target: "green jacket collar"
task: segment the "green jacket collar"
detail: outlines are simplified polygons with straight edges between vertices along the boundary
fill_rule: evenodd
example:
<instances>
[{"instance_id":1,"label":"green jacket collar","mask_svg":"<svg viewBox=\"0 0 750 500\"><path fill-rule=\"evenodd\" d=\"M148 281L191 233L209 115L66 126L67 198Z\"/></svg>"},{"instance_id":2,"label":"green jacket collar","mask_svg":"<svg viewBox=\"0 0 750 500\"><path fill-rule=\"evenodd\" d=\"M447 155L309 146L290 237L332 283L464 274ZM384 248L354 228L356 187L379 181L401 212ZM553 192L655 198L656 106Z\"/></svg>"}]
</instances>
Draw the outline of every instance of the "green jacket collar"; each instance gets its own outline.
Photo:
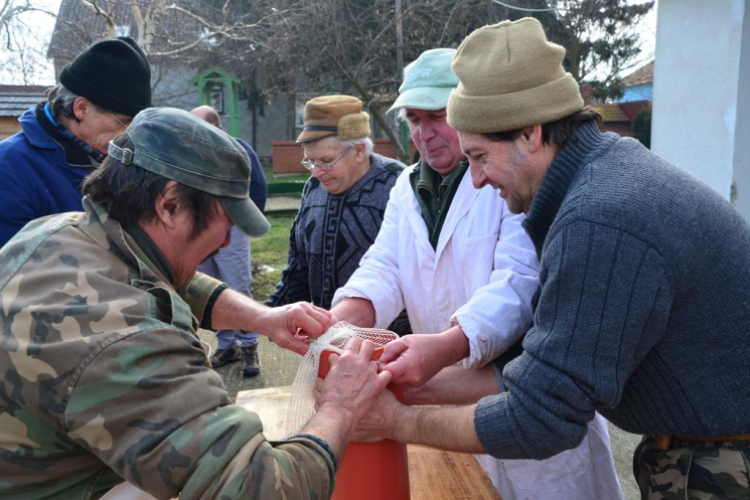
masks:
<instances>
[{"instance_id":1,"label":"green jacket collar","mask_svg":"<svg viewBox=\"0 0 750 500\"><path fill-rule=\"evenodd\" d=\"M118 252L138 270L138 279L153 282L165 282L174 288L174 273L171 267L151 239L143 232L148 241L141 238L136 238L124 230L119 221L111 218L105 208L86 197L82 200L85 213L80 223L81 230L105 248L115 247ZM163 259L159 266L153 261ZM145 252L141 245L149 248Z\"/></svg>"}]
</instances>

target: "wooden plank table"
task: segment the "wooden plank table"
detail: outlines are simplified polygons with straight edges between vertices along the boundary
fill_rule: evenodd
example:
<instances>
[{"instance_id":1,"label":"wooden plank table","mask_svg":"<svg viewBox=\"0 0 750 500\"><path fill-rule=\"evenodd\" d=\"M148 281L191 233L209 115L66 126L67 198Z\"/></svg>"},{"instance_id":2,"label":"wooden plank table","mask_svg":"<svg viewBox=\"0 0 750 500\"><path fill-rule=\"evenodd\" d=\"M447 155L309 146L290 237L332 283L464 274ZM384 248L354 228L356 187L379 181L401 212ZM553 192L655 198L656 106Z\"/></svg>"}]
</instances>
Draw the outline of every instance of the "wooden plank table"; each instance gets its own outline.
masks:
<instances>
[{"instance_id":1,"label":"wooden plank table","mask_svg":"<svg viewBox=\"0 0 750 500\"><path fill-rule=\"evenodd\" d=\"M501 499L473 455L443 451L417 445L408 445L408 452L411 500L426 500ZM291 386L242 391L238 394L236 403L258 414L264 426L264 434L268 440L280 440L284 438L288 404L291 396Z\"/></svg>"}]
</instances>

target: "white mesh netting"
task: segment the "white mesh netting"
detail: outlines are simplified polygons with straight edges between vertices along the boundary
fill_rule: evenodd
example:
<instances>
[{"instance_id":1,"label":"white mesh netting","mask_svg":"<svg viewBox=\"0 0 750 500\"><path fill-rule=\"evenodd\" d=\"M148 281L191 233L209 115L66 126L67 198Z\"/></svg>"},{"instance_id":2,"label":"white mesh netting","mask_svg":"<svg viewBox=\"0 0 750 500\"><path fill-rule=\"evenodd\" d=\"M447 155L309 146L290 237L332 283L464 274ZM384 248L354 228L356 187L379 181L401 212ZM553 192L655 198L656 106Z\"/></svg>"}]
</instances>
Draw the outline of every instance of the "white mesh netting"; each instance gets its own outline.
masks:
<instances>
[{"instance_id":1,"label":"white mesh netting","mask_svg":"<svg viewBox=\"0 0 750 500\"><path fill-rule=\"evenodd\" d=\"M398 339L398 335L390 331L378 329L359 328L344 322L339 322L332 326L319 338L310 342L309 349L301 363L294 380L292 395L288 410L286 432L287 436L291 436L300 432L309 419L314 413L314 403L313 388L318 375L321 353L326 350L338 353L342 353L345 342L351 338L357 338L361 340L368 340L379 346L383 346L389 342Z\"/></svg>"}]
</instances>

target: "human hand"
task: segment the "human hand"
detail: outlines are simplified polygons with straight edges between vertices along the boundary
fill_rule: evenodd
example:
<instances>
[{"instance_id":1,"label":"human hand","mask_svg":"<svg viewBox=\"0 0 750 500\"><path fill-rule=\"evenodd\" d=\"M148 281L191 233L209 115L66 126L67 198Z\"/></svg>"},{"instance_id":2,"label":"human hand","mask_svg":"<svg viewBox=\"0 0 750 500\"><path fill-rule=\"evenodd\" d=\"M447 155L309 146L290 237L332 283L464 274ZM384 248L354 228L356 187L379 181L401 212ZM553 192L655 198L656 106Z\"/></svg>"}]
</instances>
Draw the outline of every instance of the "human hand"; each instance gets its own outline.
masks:
<instances>
[{"instance_id":1,"label":"human hand","mask_svg":"<svg viewBox=\"0 0 750 500\"><path fill-rule=\"evenodd\" d=\"M391 390L386 389L379 394L366 413L362 417L357 424L351 440L356 442L369 443L392 438L392 434L395 429L394 424L399 420L395 417L402 405ZM324 378L317 378L313 391L316 402L316 410L318 409L325 382ZM402 396L407 391L419 391L419 389L413 389L406 386L398 386Z\"/></svg>"},{"instance_id":2,"label":"human hand","mask_svg":"<svg viewBox=\"0 0 750 500\"><path fill-rule=\"evenodd\" d=\"M430 379L442 369L462 359L466 356L468 349L468 342L460 329L456 327L441 334L414 334L403 337L386 345L380 360L381 370L387 370L393 374L393 382L397 384L405 384L416 387L421 386ZM459 343L462 342L461 337L466 344L465 348Z\"/></svg>"},{"instance_id":3,"label":"human hand","mask_svg":"<svg viewBox=\"0 0 750 500\"><path fill-rule=\"evenodd\" d=\"M303 336L297 336L300 331L314 338L325 332L331 324L331 316L329 312L306 302L300 302L273 308L268 308L263 311L261 321L262 329L258 329L259 333L264 334L281 347L304 355L308 349L308 345Z\"/></svg>"},{"instance_id":4,"label":"human hand","mask_svg":"<svg viewBox=\"0 0 750 500\"><path fill-rule=\"evenodd\" d=\"M373 403L369 410L359 421L352 436L351 440L355 442L368 443L379 441L386 439L393 439L393 433L396 423L399 422L397 415L403 406L390 390L384 390L378 396Z\"/></svg>"},{"instance_id":5,"label":"human hand","mask_svg":"<svg viewBox=\"0 0 750 500\"><path fill-rule=\"evenodd\" d=\"M322 408L327 405L343 410L350 415L353 423L359 420L370 408L375 398L389 384L392 375L388 372L378 373L377 363L370 360L376 346L371 342L352 338L346 344L341 355L329 354L331 369L324 380L320 379L316 385L315 394L317 407Z\"/></svg>"}]
</instances>

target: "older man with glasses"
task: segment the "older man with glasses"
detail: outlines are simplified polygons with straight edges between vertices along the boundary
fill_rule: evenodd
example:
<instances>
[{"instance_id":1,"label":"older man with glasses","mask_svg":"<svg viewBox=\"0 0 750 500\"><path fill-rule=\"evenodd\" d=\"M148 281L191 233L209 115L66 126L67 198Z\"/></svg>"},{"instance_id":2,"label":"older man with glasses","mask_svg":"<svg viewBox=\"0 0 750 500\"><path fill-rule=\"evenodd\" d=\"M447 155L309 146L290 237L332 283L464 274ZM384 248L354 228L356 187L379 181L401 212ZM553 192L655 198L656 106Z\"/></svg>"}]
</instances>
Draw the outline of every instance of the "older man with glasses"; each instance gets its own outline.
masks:
<instances>
[{"instance_id":1,"label":"older man with glasses","mask_svg":"<svg viewBox=\"0 0 750 500\"><path fill-rule=\"evenodd\" d=\"M31 220L45 216L65 212L82 210L81 189L84 180L106 157L110 140L125 130L135 115L151 105L150 66L145 55L135 41L128 37L100 39L82 52L64 68L59 76L60 83L47 92L46 100L27 111L19 120L22 130L0 144L0 224L0 247L4 244Z\"/></svg>"},{"instance_id":2,"label":"older man with glasses","mask_svg":"<svg viewBox=\"0 0 750 500\"><path fill-rule=\"evenodd\" d=\"M308 301L320 307L329 308L336 289L345 284L358 265L361 258L373 242L380 228L390 191L404 166L398 161L373 153L373 143L370 137L370 117L362 108L361 100L347 95L319 96L306 103L304 129L296 140L304 149L303 166L310 171L312 176L303 189L303 202L291 230L288 263L275 290L266 304L274 307L300 301ZM404 312L389 327L400 334L411 332Z\"/></svg>"}]
</instances>

